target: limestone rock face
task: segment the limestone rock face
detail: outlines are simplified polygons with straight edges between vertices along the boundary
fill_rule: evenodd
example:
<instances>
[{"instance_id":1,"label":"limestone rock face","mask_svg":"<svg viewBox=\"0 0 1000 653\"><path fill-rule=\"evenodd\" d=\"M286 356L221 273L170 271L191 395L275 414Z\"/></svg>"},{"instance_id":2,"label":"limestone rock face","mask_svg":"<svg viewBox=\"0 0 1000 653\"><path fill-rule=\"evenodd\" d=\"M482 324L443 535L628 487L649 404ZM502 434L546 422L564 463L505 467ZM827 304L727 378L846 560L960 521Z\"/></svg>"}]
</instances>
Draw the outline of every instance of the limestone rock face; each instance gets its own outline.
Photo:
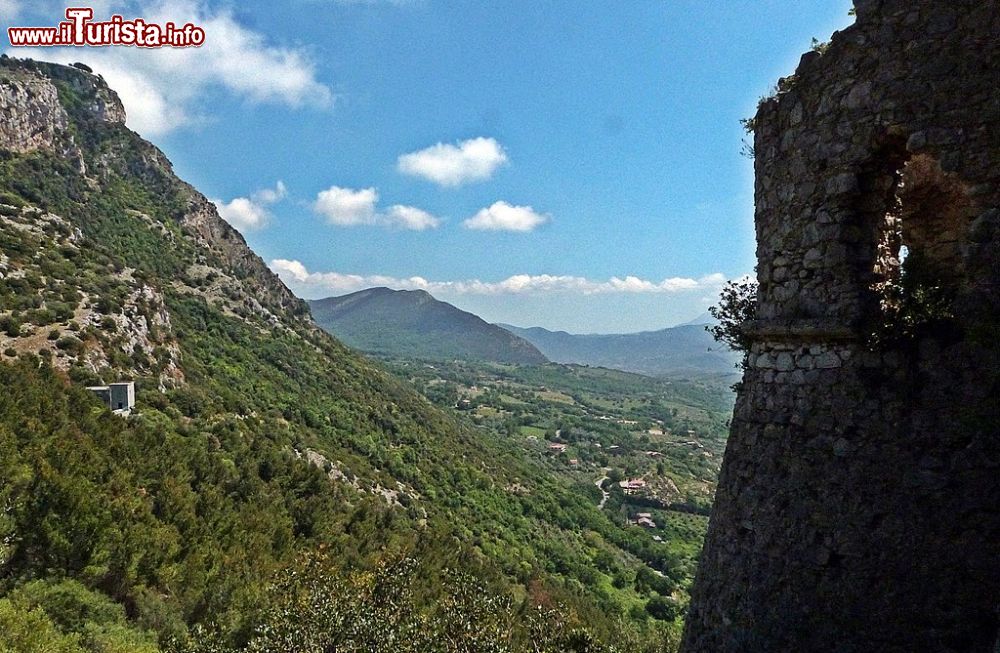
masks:
<instances>
[{"instance_id":1,"label":"limestone rock face","mask_svg":"<svg viewBox=\"0 0 1000 653\"><path fill-rule=\"evenodd\" d=\"M740 391L682 649L688 653L766 652L993 652L998 640L1000 585L1000 149L1000 3L995 0L856 0L857 24L837 34L823 53L808 53L777 96L762 103L755 122L756 212L759 294L750 360Z\"/></svg>"},{"instance_id":2,"label":"limestone rock face","mask_svg":"<svg viewBox=\"0 0 1000 653\"><path fill-rule=\"evenodd\" d=\"M25 80L12 79L0 86L0 148L20 152L27 152L39 149L54 149L68 125L68 117L58 100L57 89L48 79L30 78Z\"/></svg>"},{"instance_id":3,"label":"limestone rock face","mask_svg":"<svg viewBox=\"0 0 1000 653\"><path fill-rule=\"evenodd\" d=\"M63 85L85 101L76 110L98 120L109 123L125 123L126 115L121 101L100 77L76 68L26 61L6 59L4 66L0 67L0 148L18 152L27 152L39 149L58 151L76 151L71 134L67 132L71 117L60 101L58 85Z\"/></svg>"}]
</instances>

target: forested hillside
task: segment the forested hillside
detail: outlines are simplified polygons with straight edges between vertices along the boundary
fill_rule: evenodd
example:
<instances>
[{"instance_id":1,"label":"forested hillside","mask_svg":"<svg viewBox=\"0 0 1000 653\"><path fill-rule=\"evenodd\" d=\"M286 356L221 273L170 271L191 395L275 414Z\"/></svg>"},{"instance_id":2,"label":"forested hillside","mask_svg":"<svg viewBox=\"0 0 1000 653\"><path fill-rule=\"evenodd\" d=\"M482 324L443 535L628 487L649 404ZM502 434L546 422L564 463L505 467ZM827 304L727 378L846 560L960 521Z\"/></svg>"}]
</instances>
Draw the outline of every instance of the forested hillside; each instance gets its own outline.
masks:
<instances>
[{"instance_id":1,"label":"forested hillside","mask_svg":"<svg viewBox=\"0 0 1000 653\"><path fill-rule=\"evenodd\" d=\"M670 598L690 580L691 566L668 551L645 560L596 502L501 438L459 423L382 369L339 343L312 323L307 306L290 293L201 194L175 177L163 153L124 127L121 104L98 76L72 68L4 58L0 64L0 89L5 115L0 127L0 392L0 650L104 651L167 650L521 651L671 650L680 628L679 614L643 610L641 606ZM83 386L134 379L138 388L136 411L128 418L113 415Z\"/></svg>"}]
</instances>

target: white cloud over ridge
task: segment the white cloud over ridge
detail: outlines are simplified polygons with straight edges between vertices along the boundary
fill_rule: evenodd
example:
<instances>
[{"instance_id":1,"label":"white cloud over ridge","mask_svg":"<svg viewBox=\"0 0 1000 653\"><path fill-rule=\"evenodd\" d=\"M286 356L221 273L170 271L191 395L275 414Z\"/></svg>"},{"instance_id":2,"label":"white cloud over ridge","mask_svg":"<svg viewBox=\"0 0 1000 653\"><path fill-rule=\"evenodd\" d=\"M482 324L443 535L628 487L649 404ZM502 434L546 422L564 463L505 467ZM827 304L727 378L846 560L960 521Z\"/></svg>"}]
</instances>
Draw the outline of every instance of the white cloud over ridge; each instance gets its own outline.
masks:
<instances>
[{"instance_id":1,"label":"white cloud over ridge","mask_svg":"<svg viewBox=\"0 0 1000 653\"><path fill-rule=\"evenodd\" d=\"M458 145L439 143L421 150L399 156L397 162L397 168L403 174L419 177L445 187L455 187L467 183L489 179L499 167L508 162L508 157L503 147L493 138L479 137L459 142Z\"/></svg>"},{"instance_id":2,"label":"white cloud over ridge","mask_svg":"<svg viewBox=\"0 0 1000 653\"><path fill-rule=\"evenodd\" d=\"M546 214L537 213L531 206L515 206L503 201L497 201L489 207L482 209L473 216L462 223L464 227L474 230L499 231L528 232L549 221L550 217Z\"/></svg>"},{"instance_id":3,"label":"white cloud over ridge","mask_svg":"<svg viewBox=\"0 0 1000 653\"><path fill-rule=\"evenodd\" d=\"M499 295L565 293L588 295L603 294L634 294L679 293L719 289L727 280L720 272L697 278L670 278L657 282L629 276L623 278L615 277L602 281L567 275L514 275L497 282L485 282L477 279L458 281L431 281L419 276L402 278L380 275L358 275L333 272L310 272L299 260L275 259L270 262L270 268L288 283L301 289L310 288L326 291L347 293L375 286L384 286L396 289L415 290L419 289L434 293L462 295Z\"/></svg>"},{"instance_id":4,"label":"white cloud over ridge","mask_svg":"<svg viewBox=\"0 0 1000 653\"><path fill-rule=\"evenodd\" d=\"M312 209L318 214L324 217L329 224L342 227L361 226L374 226L393 227L417 231L421 231L438 227L441 223L440 219L418 208L404 205L394 205L383 211L378 211L379 196L375 188L353 189L336 186L331 187L318 193Z\"/></svg>"},{"instance_id":5,"label":"white cloud over ridge","mask_svg":"<svg viewBox=\"0 0 1000 653\"><path fill-rule=\"evenodd\" d=\"M220 216L231 225L241 231L252 231L262 229L270 222L271 215L267 207L286 198L287 190L283 182L279 180L274 189L263 189L255 192L249 197L238 197L228 202L215 199L211 200L216 206Z\"/></svg>"},{"instance_id":6,"label":"white cloud over ridge","mask_svg":"<svg viewBox=\"0 0 1000 653\"><path fill-rule=\"evenodd\" d=\"M268 43L264 35L242 26L228 10L211 11L193 0L161 0L143 7L125 2L113 2L103 11L96 7L95 20L106 19L112 11L122 13L127 18L140 17L150 22L183 24L189 21L206 29L206 42L201 47L148 49L135 47L77 48L12 48L6 51L13 56L63 63L68 60L86 63L103 76L122 98L131 128L148 137L159 136L177 129L206 122L211 118L202 100L207 89L218 88L251 102L278 104L294 108L309 106L323 108L332 106L333 95L329 88L318 80L314 63L303 50L276 46ZM11 0L0 0L0 6L17 5Z\"/></svg>"}]
</instances>

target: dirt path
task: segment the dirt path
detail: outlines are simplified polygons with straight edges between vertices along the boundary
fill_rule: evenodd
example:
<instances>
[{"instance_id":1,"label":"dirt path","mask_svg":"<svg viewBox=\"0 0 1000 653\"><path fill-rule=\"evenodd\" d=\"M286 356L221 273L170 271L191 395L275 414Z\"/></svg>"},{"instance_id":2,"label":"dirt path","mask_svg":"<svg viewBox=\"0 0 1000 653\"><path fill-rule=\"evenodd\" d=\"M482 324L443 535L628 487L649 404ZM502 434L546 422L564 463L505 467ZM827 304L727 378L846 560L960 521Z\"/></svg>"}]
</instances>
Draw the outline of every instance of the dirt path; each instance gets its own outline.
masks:
<instances>
[{"instance_id":1,"label":"dirt path","mask_svg":"<svg viewBox=\"0 0 1000 653\"><path fill-rule=\"evenodd\" d=\"M606 467L602 468L603 476L595 481L595 485L602 491L602 498L597 506L599 510L603 508L610 495L603 487L603 483L609 478L608 473L611 468Z\"/></svg>"}]
</instances>

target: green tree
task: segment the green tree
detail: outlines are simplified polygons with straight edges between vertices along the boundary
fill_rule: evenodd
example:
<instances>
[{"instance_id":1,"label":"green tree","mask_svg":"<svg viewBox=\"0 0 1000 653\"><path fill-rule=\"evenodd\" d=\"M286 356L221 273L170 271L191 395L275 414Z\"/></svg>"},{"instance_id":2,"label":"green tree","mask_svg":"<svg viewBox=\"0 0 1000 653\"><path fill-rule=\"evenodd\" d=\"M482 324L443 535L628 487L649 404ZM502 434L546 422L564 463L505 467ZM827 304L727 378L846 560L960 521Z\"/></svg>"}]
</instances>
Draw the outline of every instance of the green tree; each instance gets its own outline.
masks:
<instances>
[{"instance_id":1,"label":"green tree","mask_svg":"<svg viewBox=\"0 0 1000 653\"><path fill-rule=\"evenodd\" d=\"M727 345L734 350L744 353L742 365L745 369L747 362L747 357L753 340L745 327L756 318L758 285L755 280L744 278L727 282L720 294L719 304L709 308L709 313L717 320L717 324L706 326L706 330L710 332L716 340Z\"/></svg>"}]
</instances>

